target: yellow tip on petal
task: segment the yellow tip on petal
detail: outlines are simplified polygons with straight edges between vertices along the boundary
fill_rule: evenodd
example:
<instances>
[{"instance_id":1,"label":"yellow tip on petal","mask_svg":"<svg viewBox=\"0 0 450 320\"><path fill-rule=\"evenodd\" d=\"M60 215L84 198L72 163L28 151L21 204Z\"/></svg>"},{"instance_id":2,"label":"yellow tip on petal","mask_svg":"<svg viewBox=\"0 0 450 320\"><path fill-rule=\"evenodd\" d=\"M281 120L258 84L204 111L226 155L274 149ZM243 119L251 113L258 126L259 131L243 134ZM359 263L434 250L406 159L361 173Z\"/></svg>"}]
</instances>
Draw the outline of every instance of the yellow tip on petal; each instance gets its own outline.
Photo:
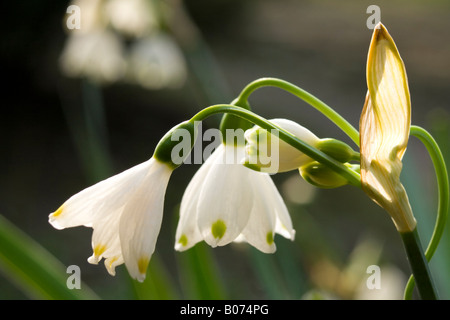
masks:
<instances>
[{"instance_id":1,"label":"yellow tip on petal","mask_svg":"<svg viewBox=\"0 0 450 320\"><path fill-rule=\"evenodd\" d=\"M149 257L145 256L141 256L143 257L139 258L138 263L137 261L138 266L138 270L141 275L145 275L146 273L147 268L150 260Z\"/></svg>"},{"instance_id":2,"label":"yellow tip on petal","mask_svg":"<svg viewBox=\"0 0 450 320\"><path fill-rule=\"evenodd\" d=\"M110 275L115 276L115 263L118 259L118 257L112 257L105 260L105 266L107 270Z\"/></svg>"},{"instance_id":3,"label":"yellow tip on petal","mask_svg":"<svg viewBox=\"0 0 450 320\"><path fill-rule=\"evenodd\" d=\"M106 246L104 245L100 245L100 244L95 246L93 252L96 257L98 257L102 255L105 251L106 250Z\"/></svg>"},{"instance_id":4,"label":"yellow tip on petal","mask_svg":"<svg viewBox=\"0 0 450 320\"><path fill-rule=\"evenodd\" d=\"M65 227L65 226L60 224L60 219L58 219L62 214L64 209L64 205L61 205L57 210L49 215L49 223L55 228L59 230L64 229Z\"/></svg>"},{"instance_id":5,"label":"yellow tip on petal","mask_svg":"<svg viewBox=\"0 0 450 320\"><path fill-rule=\"evenodd\" d=\"M51 214L50 213L50 218L56 218L62 214L64 205L61 205L56 211Z\"/></svg>"}]
</instances>

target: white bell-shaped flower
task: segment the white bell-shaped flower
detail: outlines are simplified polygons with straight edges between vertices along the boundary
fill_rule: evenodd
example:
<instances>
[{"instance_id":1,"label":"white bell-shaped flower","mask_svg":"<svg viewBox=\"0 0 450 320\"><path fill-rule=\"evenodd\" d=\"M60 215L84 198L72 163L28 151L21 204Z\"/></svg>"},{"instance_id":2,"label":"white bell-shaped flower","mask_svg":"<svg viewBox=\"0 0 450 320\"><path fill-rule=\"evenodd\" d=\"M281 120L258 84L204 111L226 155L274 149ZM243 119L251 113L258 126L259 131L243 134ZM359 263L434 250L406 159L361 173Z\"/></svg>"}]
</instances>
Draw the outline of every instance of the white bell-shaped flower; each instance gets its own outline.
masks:
<instances>
[{"instance_id":1,"label":"white bell-shaped flower","mask_svg":"<svg viewBox=\"0 0 450 320\"><path fill-rule=\"evenodd\" d=\"M284 172L294 170L308 163L313 161L312 159L286 142L278 138L278 131L269 132L259 126L255 126L245 132L245 138L247 143L246 148L246 153L245 166L253 169L259 171L270 173ZM285 119L272 119L271 122L295 136L311 146L316 147L321 140L309 130L297 123L293 121Z\"/></svg>"},{"instance_id":2,"label":"white bell-shaped flower","mask_svg":"<svg viewBox=\"0 0 450 320\"><path fill-rule=\"evenodd\" d=\"M96 265L101 259L105 257L105 266L110 274L114 275L116 266L124 263L132 277L140 281L144 281L148 264L153 253L162 222L164 199L167 185L173 170L170 166L152 157L147 161L85 189L69 198L60 208L49 216L49 222L57 229L61 229L79 226L93 227L92 245L93 255L87 260Z\"/></svg>"},{"instance_id":3,"label":"white bell-shaped flower","mask_svg":"<svg viewBox=\"0 0 450 320\"><path fill-rule=\"evenodd\" d=\"M295 233L288 211L279 193L269 175L251 170L236 161L245 151L243 146L238 146L221 144L206 161L194 176L187 188L183 196L180 209L180 217L176 233L175 249L179 251L186 250L203 240L213 247L226 245L234 241L246 241L263 252L270 253L275 251L274 237L276 232L293 241Z\"/></svg>"}]
</instances>

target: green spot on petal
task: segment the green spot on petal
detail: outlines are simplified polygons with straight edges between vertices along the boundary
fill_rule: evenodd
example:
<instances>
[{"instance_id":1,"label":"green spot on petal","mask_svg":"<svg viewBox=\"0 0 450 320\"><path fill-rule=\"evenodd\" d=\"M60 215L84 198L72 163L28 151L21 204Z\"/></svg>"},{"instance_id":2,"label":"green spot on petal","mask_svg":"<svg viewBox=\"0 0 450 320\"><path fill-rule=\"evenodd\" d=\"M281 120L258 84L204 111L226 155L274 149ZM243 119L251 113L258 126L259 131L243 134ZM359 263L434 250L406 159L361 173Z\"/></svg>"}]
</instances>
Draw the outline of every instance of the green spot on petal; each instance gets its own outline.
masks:
<instances>
[{"instance_id":1,"label":"green spot on petal","mask_svg":"<svg viewBox=\"0 0 450 320\"><path fill-rule=\"evenodd\" d=\"M266 236L266 240L269 245L271 245L274 241L273 233L272 232L268 232Z\"/></svg>"},{"instance_id":2,"label":"green spot on petal","mask_svg":"<svg viewBox=\"0 0 450 320\"><path fill-rule=\"evenodd\" d=\"M226 226L225 222L221 220L217 220L212 226L211 228L212 236L213 234L214 238L221 239L224 235L226 231Z\"/></svg>"},{"instance_id":3,"label":"green spot on petal","mask_svg":"<svg viewBox=\"0 0 450 320\"><path fill-rule=\"evenodd\" d=\"M178 243L179 243L183 246L186 246L188 242L188 239L186 235L184 234L179 238Z\"/></svg>"}]
</instances>

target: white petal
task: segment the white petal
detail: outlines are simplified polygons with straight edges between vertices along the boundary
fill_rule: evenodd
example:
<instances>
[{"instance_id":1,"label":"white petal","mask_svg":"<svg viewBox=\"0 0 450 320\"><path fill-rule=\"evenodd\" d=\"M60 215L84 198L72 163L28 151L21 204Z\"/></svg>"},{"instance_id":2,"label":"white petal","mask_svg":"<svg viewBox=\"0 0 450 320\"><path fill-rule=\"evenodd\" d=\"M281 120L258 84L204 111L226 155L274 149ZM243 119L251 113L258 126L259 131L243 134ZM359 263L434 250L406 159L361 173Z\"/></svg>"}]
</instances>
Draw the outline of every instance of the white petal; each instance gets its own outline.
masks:
<instances>
[{"instance_id":1,"label":"white petal","mask_svg":"<svg viewBox=\"0 0 450 320\"><path fill-rule=\"evenodd\" d=\"M307 163L313 160L303 153L277 137L271 134L270 140L266 137L267 133L258 126L255 126L245 132L245 137L247 141L246 158L247 163L260 167L262 172L271 173L282 172L294 170ZM310 131L299 124L293 121L285 119L272 119L271 122L290 133L304 142L312 146L316 145L321 140Z\"/></svg>"},{"instance_id":2,"label":"white petal","mask_svg":"<svg viewBox=\"0 0 450 320\"><path fill-rule=\"evenodd\" d=\"M114 256L104 260L105 267L109 273L110 275L115 276L115 267L124 263L123 257L121 256Z\"/></svg>"},{"instance_id":3,"label":"white petal","mask_svg":"<svg viewBox=\"0 0 450 320\"><path fill-rule=\"evenodd\" d=\"M291 219L284 202L270 176L264 173L252 172L251 177L251 181L253 185L254 193L254 205L247 225L240 236L241 240L246 241L259 250L265 253L271 253L275 252L276 248L274 241L275 233L280 234L287 238L293 240L295 235L292 225Z\"/></svg>"},{"instance_id":4,"label":"white petal","mask_svg":"<svg viewBox=\"0 0 450 320\"><path fill-rule=\"evenodd\" d=\"M96 264L103 258L105 258L104 264L107 270L111 275L115 276L115 267L124 263L123 259L119 234L119 225L121 214L123 210L123 206L107 218L95 222L93 226L94 232L93 230L92 243L93 253L91 257L89 257L88 262L92 264Z\"/></svg>"},{"instance_id":5,"label":"white petal","mask_svg":"<svg viewBox=\"0 0 450 320\"><path fill-rule=\"evenodd\" d=\"M142 282L145 278L147 266L154 251L162 222L165 192L172 170L165 164L154 161L142 184L135 191L125 206L120 221L119 232L123 258L129 272L130 276Z\"/></svg>"},{"instance_id":6,"label":"white petal","mask_svg":"<svg viewBox=\"0 0 450 320\"><path fill-rule=\"evenodd\" d=\"M233 240L233 242L238 243L247 242L247 241L244 235L241 233L238 237Z\"/></svg>"},{"instance_id":7,"label":"white petal","mask_svg":"<svg viewBox=\"0 0 450 320\"><path fill-rule=\"evenodd\" d=\"M124 205L126 198L139 184L145 176L150 167L151 160L142 163L87 188L69 198L60 208L49 216L49 222L57 229L61 229L83 225L91 227L96 220L100 220L108 216L118 208Z\"/></svg>"},{"instance_id":8,"label":"white petal","mask_svg":"<svg viewBox=\"0 0 450 320\"><path fill-rule=\"evenodd\" d=\"M261 189L262 185L265 184L265 178L270 178L268 175L256 172L252 172L251 177L251 183L255 195L253 205L248 222L242 233L243 238L250 244L259 250L265 253L272 253L276 251L276 247L274 243L274 238L276 219L276 214L271 201L271 197L265 193L263 189Z\"/></svg>"},{"instance_id":9,"label":"white petal","mask_svg":"<svg viewBox=\"0 0 450 320\"><path fill-rule=\"evenodd\" d=\"M211 155L199 169L195 174L189 183L183 195L180 207L180 215L177 227L175 239L175 250L182 251L187 250L203 239L203 238L198 228L197 219L197 209L200 193L205 179L209 172L212 165L217 157L221 153L216 151L211 154Z\"/></svg>"},{"instance_id":10,"label":"white petal","mask_svg":"<svg viewBox=\"0 0 450 320\"><path fill-rule=\"evenodd\" d=\"M250 170L239 164L227 164L226 159L231 159L233 154L239 153L240 150L234 150L244 147L225 146L221 145L215 152L218 152L217 162L212 164L208 174L205 179L199 198L197 207L198 213L198 225L204 239L207 243L213 247L226 245L232 241L240 234L247 223L252 205L252 191L248 180Z\"/></svg>"},{"instance_id":11,"label":"white petal","mask_svg":"<svg viewBox=\"0 0 450 320\"><path fill-rule=\"evenodd\" d=\"M97 221L93 224L93 230L92 243L93 255L88 259L88 263L97 264L101 258L117 257L121 256L120 240L119 235L119 225L121 214L124 208L122 207L118 209L108 217L101 220Z\"/></svg>"},{"instance_id":12,"label":"white petal","mask_svg":"<svg viewBox=\"0 0 450 320\"><path fill-rule=\"evenodd\" d=\"M294 231L291 218L285 203L273 181L269 175L265 174L263 179L260 180L260 194L264 194L267 198L272 207L275 212L276 218L275 232L279 234L288 239L294 240L295 236L295 229Z\"/></svg>"}]
</instances>

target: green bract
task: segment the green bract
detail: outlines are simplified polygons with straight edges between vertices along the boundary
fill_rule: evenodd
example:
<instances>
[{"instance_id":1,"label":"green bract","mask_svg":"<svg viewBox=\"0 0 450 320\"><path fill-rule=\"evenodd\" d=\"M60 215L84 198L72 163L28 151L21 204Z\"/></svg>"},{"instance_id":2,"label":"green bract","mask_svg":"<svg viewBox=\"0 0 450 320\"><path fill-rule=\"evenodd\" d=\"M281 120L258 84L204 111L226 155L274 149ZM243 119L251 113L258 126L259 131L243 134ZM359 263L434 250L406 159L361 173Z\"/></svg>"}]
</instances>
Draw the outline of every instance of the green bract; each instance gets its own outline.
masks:
<instances>
[{"instance_id":1,"label":"green bract","mask_svg":"<svg viewBox=\"0 0 450 320\"><path fill-rule=\"evenodd\" d=\"M173 151L174 147L180 144L180 140L173 137L178 135L183 136L188 133L190 142L189 150L192 148L196 139L197 132L196 127L194 121L185 121L176 126L169 131L164 136L160 141L155 149L153 157L159 161L168 165L173 169L179 167L182 163L182 161L174 161L173 155ZM181 155L181 157L187 157L188 153ZM180 160L185 160L181 159L177 158Z\"/></svg>"},{"instance_id":2,"label":"green bract","mask_svg":"<svg viewBox=\"0 0 450 320\"><path fill-rule=\"evenodd\" d=\"M352 160L359 160L359 153L355 152L351 147L342 141L330 138L320 139L320 142L316 145L317 149L323 152L338 161L344 163L348 162Z\"/></svg>"}]
</instances>

